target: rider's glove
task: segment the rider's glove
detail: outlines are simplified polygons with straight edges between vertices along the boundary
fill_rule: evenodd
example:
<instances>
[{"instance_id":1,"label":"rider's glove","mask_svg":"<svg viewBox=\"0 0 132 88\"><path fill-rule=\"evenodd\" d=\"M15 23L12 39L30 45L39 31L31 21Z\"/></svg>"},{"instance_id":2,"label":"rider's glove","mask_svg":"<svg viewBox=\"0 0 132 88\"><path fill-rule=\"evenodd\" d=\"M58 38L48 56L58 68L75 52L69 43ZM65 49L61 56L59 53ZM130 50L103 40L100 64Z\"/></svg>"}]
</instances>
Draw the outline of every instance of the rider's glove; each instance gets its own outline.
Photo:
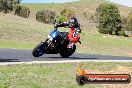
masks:
<instances>
[{"instance_id":1,"label":"rider's glove","mask_svg":"<svg viewBox=\"0 0 132 88\"><path fill-rule=\"evenodd\" d=\"M54 27L57 28L58 28L58 24L54 24Z\"/></svg>"}]
</instances>

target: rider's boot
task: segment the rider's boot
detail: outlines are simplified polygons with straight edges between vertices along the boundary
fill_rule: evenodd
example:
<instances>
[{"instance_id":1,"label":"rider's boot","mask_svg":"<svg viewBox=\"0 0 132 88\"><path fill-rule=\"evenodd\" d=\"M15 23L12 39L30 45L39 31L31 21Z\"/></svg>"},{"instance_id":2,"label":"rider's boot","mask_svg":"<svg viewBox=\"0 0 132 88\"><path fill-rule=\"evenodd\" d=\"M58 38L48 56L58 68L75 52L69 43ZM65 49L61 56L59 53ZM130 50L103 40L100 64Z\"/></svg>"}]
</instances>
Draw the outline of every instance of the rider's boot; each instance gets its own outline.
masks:
<instances>
[{"instance_id":1,"label":"rider's boot","mask_svg":"<svg viewBox=\"0 0 132 88\"><path fill-rule=\"evenodd\" d=\"M74 42L73 44L73 42L69 42L69 45L68 43L67 48L72 48L73 49Z\"/></svg>"}]
</instances>

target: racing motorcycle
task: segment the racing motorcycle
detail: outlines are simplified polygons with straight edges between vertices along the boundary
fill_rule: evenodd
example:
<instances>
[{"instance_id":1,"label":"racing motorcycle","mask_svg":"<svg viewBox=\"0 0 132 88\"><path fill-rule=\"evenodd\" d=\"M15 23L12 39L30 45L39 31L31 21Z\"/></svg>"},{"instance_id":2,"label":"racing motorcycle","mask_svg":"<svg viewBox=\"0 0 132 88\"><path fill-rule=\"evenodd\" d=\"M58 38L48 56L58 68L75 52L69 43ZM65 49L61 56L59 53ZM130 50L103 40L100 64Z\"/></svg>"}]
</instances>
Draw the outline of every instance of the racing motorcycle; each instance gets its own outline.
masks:
<instances>
[{"instance_id":1,"label":"racing motorcycle","mask_svg":"<svg viewBox=\"0 0 132 88\"><path fill-rule=\"evenodd\" d=\"M43 55L44 54L58 54L58 53L62 56L60 57L67 58L72 55L75 51L76 49L76 45L74 44L72 48L67 48L67 46L69 43L68 36L68 32L59 32L57 28L55 28L56 21L55 19L54 26L53 32L52 30L44 42L42 42L35 47L32 52L32 54L34 57L38 57ZM79 43L81 44L80 40Z\"/></svg>"}]
</instances>

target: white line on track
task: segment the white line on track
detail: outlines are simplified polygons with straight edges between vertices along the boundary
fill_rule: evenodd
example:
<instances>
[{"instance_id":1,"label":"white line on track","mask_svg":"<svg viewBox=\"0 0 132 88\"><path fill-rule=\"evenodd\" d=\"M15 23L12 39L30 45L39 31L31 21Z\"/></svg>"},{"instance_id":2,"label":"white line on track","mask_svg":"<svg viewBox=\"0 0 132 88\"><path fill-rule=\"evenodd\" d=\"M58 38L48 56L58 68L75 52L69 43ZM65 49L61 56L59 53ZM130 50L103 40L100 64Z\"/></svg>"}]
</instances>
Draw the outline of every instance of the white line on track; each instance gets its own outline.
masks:
<instances>
[{"instance_id":1,"label":"white line on track","mask_svg":"<svg viewBox=\"0 0 132 88\"><path fill-rule=\"evenodd\" d=\"M132 60L65 60L61 61L38 61L24 62L8 62L0 63L0 65L11 65L24 64L50 64L57 63L55 64L60 63L74 63L87 62L132 62Z\"/></svg>"}]
</instances>

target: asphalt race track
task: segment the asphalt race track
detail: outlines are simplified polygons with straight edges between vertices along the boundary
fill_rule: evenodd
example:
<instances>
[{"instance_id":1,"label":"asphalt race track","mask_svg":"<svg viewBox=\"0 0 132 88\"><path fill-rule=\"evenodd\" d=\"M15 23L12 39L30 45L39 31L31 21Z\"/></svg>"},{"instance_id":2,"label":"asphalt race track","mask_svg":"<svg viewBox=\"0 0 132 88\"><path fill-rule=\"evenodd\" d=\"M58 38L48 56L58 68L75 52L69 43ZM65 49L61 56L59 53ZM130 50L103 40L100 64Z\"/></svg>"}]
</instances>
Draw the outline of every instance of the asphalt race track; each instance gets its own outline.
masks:
<instances>
[{"instance_id":1,"label":"asphalt race track","mask_svg":"<svg viewBox=\"0 0 132 88\"><path fill-rule=\"evenodd\" d=\"M103 60L107 60L105 61L110 60L116 61L114 60L122 61L123 59L123 61L127 60L132 61L132 57L116 56L103 55L91 54L84 54L74 53L71 57L67 58L60 58L62 57L58 54L45 54L42 56L38 58L32 56L32 50L22 49L23 50L17 49L5 49L1 48L0 51L0 63L7 62L23 62L38 61L56 61L71 60L90 60L88 61L95 60L93 61L97 60L99 61Z\"/></svg>"}]
</instances>

